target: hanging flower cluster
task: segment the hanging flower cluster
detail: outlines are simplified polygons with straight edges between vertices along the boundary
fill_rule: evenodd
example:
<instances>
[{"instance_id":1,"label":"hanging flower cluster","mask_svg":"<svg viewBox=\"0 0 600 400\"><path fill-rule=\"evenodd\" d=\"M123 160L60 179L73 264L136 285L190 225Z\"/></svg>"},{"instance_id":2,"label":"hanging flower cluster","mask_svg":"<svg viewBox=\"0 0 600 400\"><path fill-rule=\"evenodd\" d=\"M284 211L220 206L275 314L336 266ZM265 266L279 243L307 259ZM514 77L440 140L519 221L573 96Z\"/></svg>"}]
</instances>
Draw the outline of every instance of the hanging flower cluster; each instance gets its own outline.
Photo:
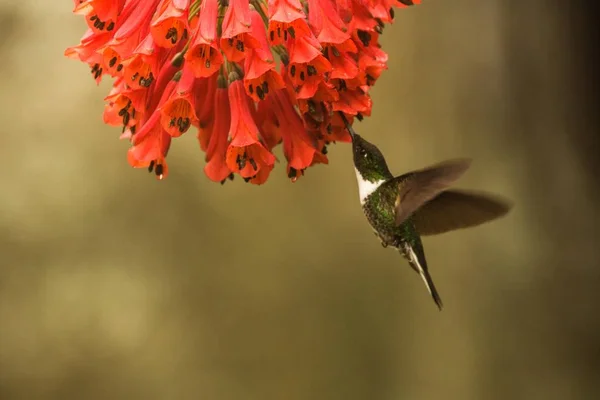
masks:
<instances>
[{"instance_id":1,"label":"hanging flower cluster","mask_svg":"<svg viewBox=\"0 0 600 400\"><path fill-rule=\"evenodd\" d=\"M384 26L394 19L393 8L417 4L420 0L76 0L74 13L84 16L89 28L78 45L67 49L65 54L88 64L97 83L107 74L116 79L106 101L104 120L107 124L124 127L121 138L129 140L128 162L134 167L146 167L161 180L168 175L166 159L171 141L195 126L200 147L206 154L205 173L211 180L222 183L238 174L247 182L263 184L277 161L271 150L282 142L289 177L294 181L311 165L327 162L327 144L350 140L341 113L350 122L370 114L372 105L368 92L386 67L387 55L380 47L378 40Z\"/></svg>"}]
</instances>

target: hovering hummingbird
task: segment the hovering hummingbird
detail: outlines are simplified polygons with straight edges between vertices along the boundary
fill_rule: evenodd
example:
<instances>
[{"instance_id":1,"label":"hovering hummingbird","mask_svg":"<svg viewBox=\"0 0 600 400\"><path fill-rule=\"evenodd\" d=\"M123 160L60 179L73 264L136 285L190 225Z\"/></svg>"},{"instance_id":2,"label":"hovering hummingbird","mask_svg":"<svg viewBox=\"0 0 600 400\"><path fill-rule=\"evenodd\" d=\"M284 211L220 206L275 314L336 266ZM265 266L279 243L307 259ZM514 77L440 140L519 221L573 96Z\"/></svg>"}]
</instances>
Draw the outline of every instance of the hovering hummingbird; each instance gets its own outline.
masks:
<instances>
[{"instance_id":1,"label":"hovering hummingbird","mask_svg":"<svg viewBox=\"0 0 600 400\"><path fill-rule=\"evenodd\" d=\"M467 159L450 160L395 177L391 173L380 150L355 132L343 115L341 115L352 138L353 157L358 184L360 201L367 219L384 247L390 246L399 250L408 261L410 266L420 275L440 311L444 305L429 273L421 237L479 225L505 215L513 207L509 202L489 194L460 190L449 190L450 185L460 177L469 168L471 161Z\"/></svg>"}]
</instances>

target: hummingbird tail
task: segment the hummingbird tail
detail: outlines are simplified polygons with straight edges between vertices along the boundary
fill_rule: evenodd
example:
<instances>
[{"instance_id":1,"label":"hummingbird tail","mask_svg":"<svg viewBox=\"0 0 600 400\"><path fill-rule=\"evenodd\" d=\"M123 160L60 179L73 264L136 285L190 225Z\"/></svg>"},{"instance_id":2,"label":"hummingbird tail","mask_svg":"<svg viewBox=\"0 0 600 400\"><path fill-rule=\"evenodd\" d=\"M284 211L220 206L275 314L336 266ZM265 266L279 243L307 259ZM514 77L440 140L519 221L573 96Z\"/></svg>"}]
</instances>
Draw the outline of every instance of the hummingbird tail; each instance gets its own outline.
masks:
<instances>
[{"instance_id":1,"label":"hummingbird tail","mask_svg":"<svg viewBox=\"0 0 600 400\"><path fill-rule=\"evenodd\" d=\"M414 270L420 275L425 285L433 299L440 311L443 309L443 302L428 271L426 262L424 256L420 259L410 245L406 244L404 247L404 251L405 255L408 259L409 263Z\"/></svg>"}]
</instances>

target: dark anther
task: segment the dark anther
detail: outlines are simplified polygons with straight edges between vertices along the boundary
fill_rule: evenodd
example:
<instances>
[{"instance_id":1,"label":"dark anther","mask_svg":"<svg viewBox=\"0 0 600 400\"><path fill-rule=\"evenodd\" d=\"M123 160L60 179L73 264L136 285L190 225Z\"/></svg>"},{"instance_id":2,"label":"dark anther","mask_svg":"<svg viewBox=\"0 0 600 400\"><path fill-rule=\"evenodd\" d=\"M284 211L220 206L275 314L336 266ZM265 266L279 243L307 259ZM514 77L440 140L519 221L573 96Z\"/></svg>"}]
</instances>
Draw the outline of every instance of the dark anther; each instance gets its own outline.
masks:
<instances>
[{"instance_id":1,"label":"dark anther","mask_svg":"<svg viewBox=\"0 0 600 400\"><path fill-rule=\"evenodd\" d=\"M281 37L281 28L279 25L277 28L277 33L278 37Z\"/></svg>"},{"instance_id":2,"label":"dark anther","mask_svg":"<svg viewBox=\"0 0 600 400\"><path fill-rule=\"evenodd\" d=\"M133 136L136 132L137 125L133 125L135 126L130 127L130 131Z\"/></svg>"},{"instance_id":3,"label":"dark anther","mask_svg":"<svg viewBox=\"0 0 600 400\"><path fill-rule=\"evenodd\" d=\"M265 95L262 88L259 86L257 86L256 89L257 96L258 96L260 100L263 100L265 97Z\"/></svg>"},{"instance_id":4,"label":"dark anther","mask_svg":"<svg viewBox=\"0 0 600 400\"><path fill-rule=\"evenodd\" d=\"M328 134L332 134L333 130L332 125L330 124L328 124L326 128Z\"/></svg>"},{"instance_id":5,"label":"dark anther","mask_svg":"<svg viewBox=\"0 0 600 400\"><path fill-rule=\"evenodd\" d=\"M122 117L127 111L126 108L123 108L119 111L118 116Z\"/></svg>"},{"instance_id":6,"label":"dark anther","mask_svg":"<svg viewBox=\"0 0 600 400\"><path fill-rule=\"evenodd\" d=\"M326 155L328 152L328 150L326 146L323 146L322 150L321 151L323 155Z\"/></svg>"},{"instance_id":7,"label":"dark anther","mask_svg":"<svg viewBox=\"0 0 600 400\"><path fill-rule=\"evenodd\" d=\"M287 41L288 37L288 32L286 29L284 32L284 40Z\"/></svg>"},{"instance_id":8,"label":"dark anther","mask_svg":"<svg viewBox=\"0 0 600 400\"><path fill-rule=\"evenodd\" d=\"M92 21L94 21L98 19L97 15L92 15L94 16L91 16L89 20Z\"/></svg>"},{"instance_id":9,"label":"dark anther","mask_svg":"<svg viewBox=\"0 0 600 400\"><path fill-rule=\"evenodd\" d=\"M156 177L157 176L163 175L164 170L163 165L164 164L157 164L155 170Z\"/></svg>"},{"instance_id":10,"label":"dark anther","mask_svg":"<svg viewBox=\"0 0 600 400\"><path fill-rule=\"evenodd\" d=\"M175 118L171 118L170 122L169 123L169 127L174 127L176 122L176 119Z\"/></svg>"},{"instance_id":11,"label":"dark anther","mask_svg":"<svg viewBox=\"0 0 600 400\"><path fill-rule=\"evenodd\" d=\"M205 68L209 69L211 65L210 59L206 59L205 64Z\"/></svg>"},{"instance_id":12,"label":"dark anther","mask_svg":"<svg viewBox=\"0 0 600 400\"><path fill-rule=\"evenodd\" d=\"M173 40L174 37L175 39L175 43L177 39L177 32L176 28L172 27L170 28L169 28L165 36L165 39L169 40L169 39Z\"/></svg>"},{"instance_id":13,"label":"dark anther","mask_svg":"<svg viewBox=\"0 0 600 400\"><path fill-rule=\"evenodd\" d=\"M99 28L101 21L98 19L97 18L94 22L93 26L98 29L99 29Z\"/></svg>"},{"instance_id":14,"label":"dark anther","mask_svg":"<svg viewBox=\"0 0 600 400\"><path fill-rule=\"evenodd\" d=\"M115 25L115 23L114 22L110 22L108 26L107 27L107 31L112 31L114 29Z\"/></svg>"},{"instance_id":15,"label":"dark anther","mask_svg":"<svg viewBox=\"0 0 600 400\"><path fill-rule=\"evenodd\" d=\"M118 67L117 65L116 71L120 72L122 70L123 66L122 64L118 64Z\"/></svg>"},{"instance_id":16,"label":"dark anther","mask_svg":"<svg viewBox=\"0 0 600 400\"><path fill-rule=\"evenodd\" d=\"M301 73L300 71L300 78L303 82L305 79L305 75L303 70Z\"/></svg>"},{"instance_id":17,"label":"dark anther","mask_svg":"<svg viewBox=\"0 0 600 400\"><path fill-rule=\"evenodd\" d=\"M140 77L139 84L144 87L149 87L153 81L154 78L152 73L151 71L148 77L149 78L146 78Z\"/></svg>"},{"instance_id":18,"label":"dark anther","mask_svg":"<svg viewBox=\"0 0 600 400\"><path fill-rule=\"evenodd\" d=\"M340 55L340 54L337 48L336 47L332 47L331 49L333 54L335 57L339 57Z\"/></svg>"},{"instance_id":19,"label":"dark anther","mask_svg":"<svg viewBox=\"0 0 600 400\"><path fill-rule=\"evenodd\" d=\"M265 95L268 94L269 90L269 89L267 81L264 81L262 84L262 89Z\"/></svg>"},{"instance_id":20,"label":"dark anther","mask_svg":"<svg viewBox=\"0 0 600 400\"><path fill-rule=\"evenodd\" d=\"M130 120L130 115L129 113L125 113L123 116L123 125L127 126Z\"/></svg>"},{"instance_id":21,"label":"dark anther","mask_svg":"<svg viewBox=\"0 0 600 400\"><path fill-rule=\"evenodd\" d=\"M134 108L131 113L131 117L134 118L135 118L136 112L135 108Z\"/></svg>"},{"instance_id":22,"label":"dark anther","mask_svg":"<svg viewBox=\"0 0 600 400\"><path fill-rule=\"evenodd\" d=\"M235 174L231 173L230 174L228 177L229 180L232 181L234 180L234 175Z\"/></svg>"},{"instance_id":23,"label":"dark anther","mask_svg":"<svg viewBox=\"0 0 600 400\"><path fill-rule=\"evenodd\" d=\"M339 89L337 90L341 91L346 90L347 86L345 80L339 80Z\"/></svg>"},{"instance_id":24,"label":"dark anther","mask_svg":"<svg viewBox=\"0 0 600 400\"><path fill-rule=\"evenodd\" d=\"M290 73L292 77L294 77L296 72L296 66L294 65L292 65L290 69Z\"/></svg>"},{"instance_id":25,"label":"dark anther","mask_svg":"<svg viewBox=\"0 0 600 400\"><path fill-rule=\"evenodd\" d=\"M281 62L286 68L289 63L289 58L287 54L281 54L280 57Z\"/></svg>"},{"instance_id":26,"label":"dark anther","mask_svg":"<svg viewBox=\"0 0 600 400\"><path fill-rule=\"evenodd\" d=\"M153 161L151 161L149 166L148 168L148 172L152 173L151 172L153 171L155 163L154 159Z\"/></svg>"},{"instance_id":27,"label":"dark anther","mask_svg":"<svg viewBox=\"0 0 600 400\"><path fill-rule=\"evenodd\" d=\"M270 40L270 41L274 41L274 33L275 33L272 29L269 34Z\"/></svg>"},{"instance_id":28,"label":"dark anther","mask_svg":"<svg viewBox=\"0 0 600 400\"><path fill-rule=\"evenodd\" d=\"M288 30L289 33L293 40L294 38L295 40L295 29L293 27L289 27Z\"/></svg>"},{"instance_id":29,"label":"dark anther","mask_svg":"<svg viewBox=\"0 0 600 400\"><path fill-rule=\"evenodd\" d=\"M116 56L112 58L111 58L109 62L109 67L111 68L115 65L117 61L117 57Z\"/></svg>"},{"instance_id":30,"label":"dark anther","mask_svg":"<svg viewBox=\"0 0 600 400\"><path fill-rule=\"evenodd\" d=\"M242 156L238 154L236 158L236 163L239 169L240 170L241 170L245 167L246 163L246 158L244 155L242 158Z\"/></svg>"},{"instance_id":31,"label":"dark anther","mask_svg":"<svg viewBox=\"0 0 600 400\"><path fill-rule=\"evenodd\" d=\"M177 43L177 36L175 35L176 36L172 36L170 40L173 45Z\"/></svg>"},{"instance_id":32,"label":"dark anther","mask_svg":"<svg viewBox=\"0 0 600 400\"><path fill-rule=\"evenodd\" d=\"M250 158L249 161L252 167L256 172L257 170L257 165L254 159L252 158Z\"/></svg>"},{"instance_id":33,"label":"dark anther","mask_svg":"<svg viewBox=\"0 0 600 400\"><path fill-rule=\"evenodd\" d=\"M186 29L184 29L182 33L182 40L186 40L188 37L188 30Z\"/></svg>"},{"instance_id":34,"label":"dark anther","mask_svg":"<svg viewBox=\"0 0 600 400\"><path fill-rule=\"evenodd\" d=\"M288 178L295 178L297 175L297 170L295 168L291 167L290 168L288 174Z\"/></svg>"},{"instance_id":35,"label":"dark anther","mask_svg":"<svg viewBox=\"0 0 600 400\"><path fill-rule=\"evenodd\" d=\"M220 181L221 186L222 185L224 185L225 181L226 183L227 178L226 178Z\"/></svg>"},{"instance_id":36,"label":"dark anther","mask_svg":"<svg viewBox=\"0 0 600 400\"><path fill-rule=\"evenodd\" d=\"M401 3L408 6L414 5L414 4L413 0L399 0L400 2Z\"/></svg>"},{"instance_id":37,"label":"dark anther","mask_svg":"<svg viewBox=\"0 0 600 400\"><path fill-rule=\"evenodd\" d=\"M135 81L139 75L139 73L137 72L134 74L133 75L131 79L133 81Z\"/></svg>"},{"instance_id":38,"label":"dark anther","mask_svg":"<svg viewBox=\"0 0 600 400\"><path fill-rule=\"evenodd\" d=\"M248 90L250 94L253 94L254 91L253 86L251 83L248 87Z\"/></svg>"},{"instance_id":39,"label":"dark anther","mask_svg":"<svg viewBox=\"0 0 600 400\"><path fill-rule=\"evenodd\" d=\"M311 65L310 64L307 68L308 77L309 76L316 75L317 73L317 71L315 67Z\"/></svg>"},{"instance_id":40,"label":"dark anther","mask_svg":"<svg viewBox=\"0 0 600 400\"><path fill-rule=\"evenodd\" d=\"M390 16L392 20L393 20L395 16L395 12L393 8L390 8L389 11Z\"/></svg>"},{"instance_id":41,"label":"dark anther","mask_svg":"<svg viewBox=\"0 0 600 400\"><path fill-rule=\"evenodd\" d=\"M183 122L183 118L182 117L178 117L176 121L177 126L181 126L182 122Z\"/></svg>"},{"instance_id":42,"label":"dark anther","mask_svg":"<svg viewBox=\"0 0 600 400\"><path fill-rule=\"evenodd\" d=\"M364 117L361 113L357 113L356 117L359 121L363 121Z\"/></svg>"},{"instance_id":43,"label":"dark anther","mask_svg":"<svg viewBox=\"0 0 600 400\"><path fill-rule=\"evenodd\" d=\"M236 44L236 49L241 52L244 52L244 45L243 41L238 40Z\"/></svg>"},{"instance_id":44,"label":"dark anther","mask_svg":"<svg viewBox=\"0 0 600 400\"><path fill-rule=\"evenodd\" d=\"M99 25L98 29L100 30L104 30L105 26L105 22L101 22Z\"/></svg>"},{"instance_id":45,"label":"dark anther","mask_svg":"<svg viewBox=\"0 0 600 400\"><path fill-rule=\"evenodd\" d=\"M369 74L366 74L366 78L367 84L368 86L372 86L375 82L375 81L374 77Z\"/></svg>"},{"instance_id":46,"label":"dark anther","mask_svg":"<svg viewBox=\"0 0 600 400\"><path fill-rule=\"evenodd\" d=\"M247 183L253 178L249 177L244 177L246 178L243 178L246 183Z\"/></svg>"},{"instance_id":47,"label":"dark anther","mask_svg":"<svg viewBox=\"0 0 600 400\"><path fill-rule=\"evenodd\" d=\"M179 118L181 119L180 123L178 118L178 121L179 131L182 133L186 132L189 128L191 124L191 122L189 118Z\"/></svg>"},{"instance_id":48,"label":"dark anther","mask_svg":"<svg viewBox=\"0 0 600 400\"><path fill-rule=\"evenodd\" d=\"M368 46L371 40L371 35L367 31L359 30L358 29L357 35L360 40L361 40L362 44L366 47Z\"/></svg>"},{"instance_id":49,"label":"dark anther","mask_svg":"<svg viewBox=\"0 0 600 400\"><path fill-rule=\"evenodd\" d=\"M229 38L228 41L228 45L231 47L233 47L234 40L231 38Z\"/></svg>"}]
</instances>

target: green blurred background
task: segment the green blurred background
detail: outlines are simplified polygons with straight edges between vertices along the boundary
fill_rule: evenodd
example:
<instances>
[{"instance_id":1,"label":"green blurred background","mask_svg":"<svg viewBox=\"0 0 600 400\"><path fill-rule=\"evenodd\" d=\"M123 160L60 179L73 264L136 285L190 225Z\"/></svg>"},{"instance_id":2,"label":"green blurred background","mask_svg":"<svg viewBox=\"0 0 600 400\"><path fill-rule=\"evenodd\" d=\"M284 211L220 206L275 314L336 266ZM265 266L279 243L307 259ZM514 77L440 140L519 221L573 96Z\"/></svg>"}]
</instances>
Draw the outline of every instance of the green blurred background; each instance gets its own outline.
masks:
<instances>
[{"instance_id":1,"label":"green blurred background","mask_svg":"<svg viewBox=\"0 0 600 400\"><path fill-rule=\"evenodd\" d=\"M330 166L316 166L294 185L286 178L284 165L278 165L267 184L259 188L236 180L223 186L209 182L202 170L204 163L193 134L175 141L170 155L171 176L162 183L144 171L130 169L125 158L127 143L117 140L120 130L103 125L101 118L108 82L96 88L85 65L63 58L63 49L77 43L84 30L83 18L71 15L72 2L0 0L0 100L2 172L0 182L0 399L528 399L593 399L599 395L600 342L597 201L597 179L585 152L592 129L583 118L574 55L563 6L540 0L512 4L498 0L434 1L396 13L396 23L383 34L383 45L390 55L389 68L373 90L374 113L356 128L382 148L396 174L450 157L471 156L476 161L459 186L501 193L517 202L510 216L480 228L424 239L430 267L447 308L439 313L417 275L395 251L382 249L361 213L349 145L339 144L330 149Z\"/></svg>"}]
</instances>

